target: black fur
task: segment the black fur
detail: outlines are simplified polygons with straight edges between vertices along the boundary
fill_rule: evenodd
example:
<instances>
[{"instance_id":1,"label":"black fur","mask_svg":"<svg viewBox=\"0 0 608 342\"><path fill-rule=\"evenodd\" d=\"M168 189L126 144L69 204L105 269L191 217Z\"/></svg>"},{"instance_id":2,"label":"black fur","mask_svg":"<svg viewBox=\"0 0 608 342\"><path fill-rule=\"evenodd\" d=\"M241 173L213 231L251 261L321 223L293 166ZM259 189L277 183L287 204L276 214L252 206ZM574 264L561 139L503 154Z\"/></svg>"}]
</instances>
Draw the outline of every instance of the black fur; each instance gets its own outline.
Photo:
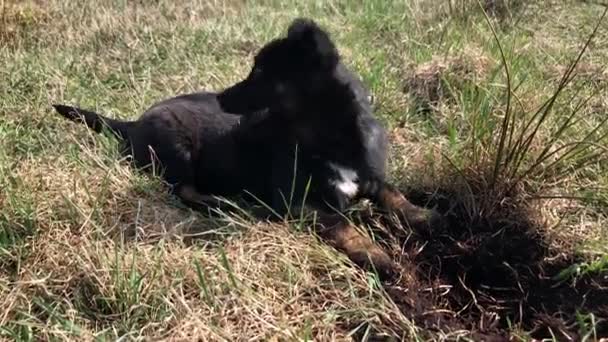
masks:
<instances>
[{"instance_id":1,"label":"black fur","mask_svg":"<svg viewBox=\"0 0 608 342\"><path fill-rule=\"evenodd\" d=\"M55 109L66 118L76 120L82 115L86 124L99 133L103 124L107 125L110 131L121 137L123 142L123 153L130 154L136 167L144 169L149 168L153 162L159 162L163 172L163 178L171 185L176 194L180 195L180 187L191 186L202 194L210 194L222 196L236 195L245 189L265 199L269 196L261 194L270 184L264 184L270 172L271 159L270 144L262 139L254 140L256 134L262 133L261 128L269 128L272 122L268 120L269 125L261 125L253 120L248 120L246 125L240 124L238 116L223 112L216 101L216 93L194 93L179 96L162 101L149 108L137 121L127 122L109 119L98 114L73 107L56 105Z\"/></svg>"},{"instance_id":2,"label":"black fur","mask_svg":"<svg viewBox=\"0 0 608 342\"><path fill-rule=\"evenodd\" d=\"M192 187L203 195L230 196L250 192L281 214L287 210L286 201L293 200L293 205L299 205L298 200L303 198L308 182L312 177L308 203L319 208L344 210L352 198L340 194L331 183L336 177L336 170L329 167L328 162L336 163L357 171L360 182L361 194L373 193L384 178L386 153L386 138L383 129L372 116L368 92L359 79L342 64L336 49L326 33L312 21L297 19L290 25L287 37L274 40L261 49L257 56L254 70L246 80L218 94L205 92L182 95L159 102L144 112L138 120L130 122L111 119L90 111L62 105L54 105L56 111L70 120L78 121L82 118L91 129L100 133L104 125L124 141L124 152L131 154L137 167L146 168L155 160L162 166L165 179L179 196L182 187ZM252 117L252 113L268 108L271 112ZM246 115L244 120L229 111ZM257 72L261 67L264 71L259 78ZM294 180L294 162L298 166Z\"/></svg>"},{"instance_id":3,"label":"black fur","mask_svg":"<svg viewBox=\"0 0 608 342\"><path fill-rule=\"evenodd\" d=\"M297 19L289 28L287 37L274 40L261 49L255 58L254 66L246 79L227 89L218 96L222 108L230 112L249 114L264 108L269 108L270 116L283 117L286 123L286 131L293 135L290 147L297 140L299 151L298 155L300 176L296 181L296 195L300 196L307 178L313 177L313 202L343 210L354 199L361 197L376 199L385 182L387 151L387 138L384 128L373 116L368 92L359 80L340 63L340 57L328 34L308 19ZM358 194L351 199L332 187L336 171L329 167L330 163L355 171L358 177ZM274 185L284 192L292 185L292 179L288 177ZM283 155L284 161L276 163L277 167L289 168L292 160ZM288 169L276 173L282 175L288 174ZM274 152L278 159L279 150Z\"/></svg>"}]
</instances>

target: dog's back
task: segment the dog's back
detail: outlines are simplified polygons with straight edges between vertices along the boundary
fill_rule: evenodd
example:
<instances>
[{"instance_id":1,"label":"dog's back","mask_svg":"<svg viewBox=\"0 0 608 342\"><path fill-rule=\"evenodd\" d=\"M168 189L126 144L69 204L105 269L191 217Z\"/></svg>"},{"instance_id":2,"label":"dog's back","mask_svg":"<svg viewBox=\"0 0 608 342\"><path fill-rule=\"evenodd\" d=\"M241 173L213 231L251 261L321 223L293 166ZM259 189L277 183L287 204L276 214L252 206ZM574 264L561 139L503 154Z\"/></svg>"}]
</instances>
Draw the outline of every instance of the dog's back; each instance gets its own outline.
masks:
<instances>
[{"instance_id":1,"label":"dog's back","mask_svg":"<svg viewBox=\"0 0 608 342\"><path fill-rule=\"evenodd\" d=\"M229 195L239 190L250 180L246 167L239 168L236 162L243 156L250 156L238 144L234 131L240 124L240 117L223 111L218 104L215 93L207 92L196 92L163 100L151 106L136 121L123 121L107 118L99 114L78 108L60 105L55 106L56 110L65 117L74 121L79 121L80 117L84 117L84 121L89 127L97 132L101 132L102 125L106 124L124 143L123 153L130 155L136 167L144 169L155 168L162 171L164 179L171 185L189 184L188 185L204 184L209 188L204 192L220 195ZM256 142L253 136L249 143ZM249 132L240 128L239 132ZM255 148L249 145L248 149ZM115 132L117 128L121 131Z\"/></svg>"},{"instance_id":2,"label":"dog's back","mask_svg":"<svg viewBox=\"0 0 608 342\"><path fill-rule=\"evenodd\" d=\"M145 111L135 125L129 138L129 142L133 149L134 155L142 156L141 163L145 164L150 161L145 157L149 152L149 145L153 145L157 149L169 148L175 152L184 156L187 160L191 160L200 153L201 148L207 144L218 139L232 129L240 121L238 116L222 112L214 93L192 93L164 100L155 104Z\"/></svg>"}]
</instances>

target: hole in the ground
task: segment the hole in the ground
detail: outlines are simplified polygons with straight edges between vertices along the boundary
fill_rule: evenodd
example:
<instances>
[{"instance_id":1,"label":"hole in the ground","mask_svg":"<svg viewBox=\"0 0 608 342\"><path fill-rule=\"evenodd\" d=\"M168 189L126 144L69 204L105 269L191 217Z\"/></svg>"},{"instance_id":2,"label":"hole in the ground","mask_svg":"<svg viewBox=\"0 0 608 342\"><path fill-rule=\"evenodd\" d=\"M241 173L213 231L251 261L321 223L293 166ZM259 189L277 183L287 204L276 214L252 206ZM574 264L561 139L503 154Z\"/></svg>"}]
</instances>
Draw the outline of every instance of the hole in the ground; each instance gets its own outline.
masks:
<instances>
[{"instance_id":1,"label":"hole in the ground","mask_svg":"<svg viewBox=\"0 0 608 342\"><path fill-rule=\"evenodd\" d=\"M402 310L420 326L430 331L463 329L469 331L475 340L506 339L516 326L521 327L535 338L549 338L553 336L558 340L580 340L586 329L594 329L595 337L608 336L608 274L598 273L560 282L556 277L566 268L583 261L581 257L566 254L550 249L543 229L532 221L526 209L512 204L496 210L491 214L471 218L460 196L446 191L427 192L411 189L408 198L416 204L437 208L450 219L446 229L421 232L408 231L399 238L391 237L400 247L399 257L403 260L405 273L398 285L387 285L387 291ZM592 314L595 327L582 327L582 321L589 321Z\"/></svg>"}]
</instances>

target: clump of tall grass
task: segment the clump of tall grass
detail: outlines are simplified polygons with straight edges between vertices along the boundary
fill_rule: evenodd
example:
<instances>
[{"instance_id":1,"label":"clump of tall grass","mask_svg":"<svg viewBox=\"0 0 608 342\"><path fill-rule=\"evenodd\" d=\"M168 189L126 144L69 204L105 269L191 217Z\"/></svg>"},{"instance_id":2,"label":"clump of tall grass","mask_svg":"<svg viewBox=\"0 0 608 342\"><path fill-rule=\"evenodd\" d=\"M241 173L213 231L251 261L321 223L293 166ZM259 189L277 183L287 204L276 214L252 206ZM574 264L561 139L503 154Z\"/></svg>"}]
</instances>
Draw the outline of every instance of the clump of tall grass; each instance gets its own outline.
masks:
<instances>
[{"instance_id":1,"label":"clump of tall grass","mask_svg":"<svg viewBox=\"0 0 608 342\"><path fill-rule=\"evenodd\" d=\"M451 161L458 175L462 176L468 173L474 174L473 180L467 184L468 190L484 196L475 196L468 200L470 216L490 215L508 199L514 199L523 194L527 197L540 196L547 183L553 187L567 183L572 179L572 175L593 165L605 162L608 157L607 151L608 135L607 124L608 116L603 117L586 130L580 128L585 119L583 115L585 107L591 99L599 95L601 89L597 89L589 95L582 95L583 86L578 86L574 89L573 82L577 77L577 66L596 35L606 12L604 12L577 56L569 64L551 95L544 99L540 105L532 110L522 103L517 89L523 84L513 85L513 72L509 66L505 52L487 14L485 16L498 46L506 79L503 108L498 108L488 105L485 112L479 111L472 116L469 144L464 151L464 158L459 162ZM502 118L496 122L487 112L502 112ZM564 104L574 104L568 108Z\"/></svg>"}]
</instances>

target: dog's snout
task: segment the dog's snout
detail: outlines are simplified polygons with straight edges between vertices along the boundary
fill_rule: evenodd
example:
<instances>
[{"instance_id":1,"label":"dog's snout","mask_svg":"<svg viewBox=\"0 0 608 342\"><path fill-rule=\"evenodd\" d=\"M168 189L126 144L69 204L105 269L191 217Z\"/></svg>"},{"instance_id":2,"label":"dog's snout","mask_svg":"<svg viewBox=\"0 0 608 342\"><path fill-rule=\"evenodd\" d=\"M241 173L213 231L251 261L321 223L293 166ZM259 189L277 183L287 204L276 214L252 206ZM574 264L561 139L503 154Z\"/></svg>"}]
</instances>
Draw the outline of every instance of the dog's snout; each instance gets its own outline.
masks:
<instances>
[{"instance_id":1,"label":"dog's snout","mask_svg":"<svg viewBox=\"0 0 608 342\"><path fill-rule=\"evenodd\" d=\"M218 101L223 110L229 112L236 113L240 113L246 111L246 106L248 102L246 98L247 91L243 88L247 87L242 83L244 82L240 82L226 89L219 94L218 95Z\"/></svg>"},{"instance_id":2,"label":"dog's snout","mask_svg":"<svg viewBox=\"0 0 608 342\"><path fill-rule=\"evenodd\" d=\"M264 108L268 107L267 98L269 97L267 93L268 89L262 84L254 79L248 78L226 89L218 95L218 101L223 111L239 114L251 114Z\"/></svg>"}]
</instances>

